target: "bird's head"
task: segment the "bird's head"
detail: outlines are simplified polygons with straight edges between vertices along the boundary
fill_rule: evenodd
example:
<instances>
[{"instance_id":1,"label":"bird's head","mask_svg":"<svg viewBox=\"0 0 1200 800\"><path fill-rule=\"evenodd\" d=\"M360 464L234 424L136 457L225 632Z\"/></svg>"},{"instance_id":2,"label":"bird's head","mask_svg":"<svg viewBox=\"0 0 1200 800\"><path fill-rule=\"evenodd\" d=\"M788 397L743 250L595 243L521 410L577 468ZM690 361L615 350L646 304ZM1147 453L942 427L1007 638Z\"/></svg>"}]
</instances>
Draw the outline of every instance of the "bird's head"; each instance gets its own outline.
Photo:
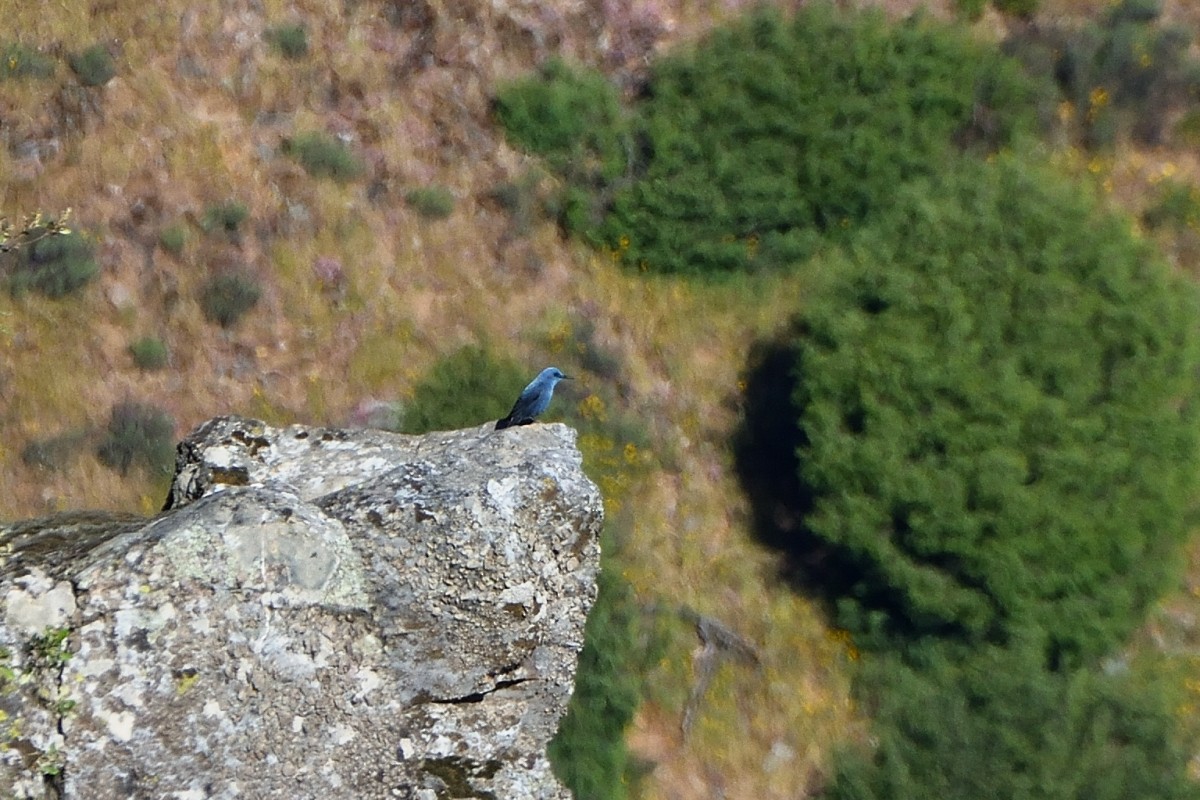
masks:
<instances>
[{"instance_id":1,"label":"bird's head","mask_svg":"<svg viewBox=\"0 0 1200 800\"><path fill-rule=\"evenodd\" d=\"M562 380L571 380L571 377L563 373L562 371L555 367L548 367L542 371L540 376L542 379L556 383Z\"/></svg>"}]
</instances>

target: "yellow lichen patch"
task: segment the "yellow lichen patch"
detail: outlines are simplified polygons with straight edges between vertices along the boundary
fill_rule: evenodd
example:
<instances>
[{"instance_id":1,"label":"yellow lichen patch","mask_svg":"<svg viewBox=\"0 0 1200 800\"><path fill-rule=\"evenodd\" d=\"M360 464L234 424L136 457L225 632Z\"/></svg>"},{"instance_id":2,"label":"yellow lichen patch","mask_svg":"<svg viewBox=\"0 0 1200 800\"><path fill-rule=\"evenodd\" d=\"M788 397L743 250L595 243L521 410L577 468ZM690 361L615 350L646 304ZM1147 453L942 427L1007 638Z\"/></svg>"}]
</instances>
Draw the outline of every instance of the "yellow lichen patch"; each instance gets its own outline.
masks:
<instances>
[{"instance_id":1,"label":"yellow lichen patch","mask_svg":"<svg viewBox=\"0 0 1200 800\"><path fill-rule=\"evenodd\" d=\"M176 694L180 696L187 694L196 684L199 680L199 673L189 673L184 675L177 680L176 685Z\"/></svg>"}]
</instances>

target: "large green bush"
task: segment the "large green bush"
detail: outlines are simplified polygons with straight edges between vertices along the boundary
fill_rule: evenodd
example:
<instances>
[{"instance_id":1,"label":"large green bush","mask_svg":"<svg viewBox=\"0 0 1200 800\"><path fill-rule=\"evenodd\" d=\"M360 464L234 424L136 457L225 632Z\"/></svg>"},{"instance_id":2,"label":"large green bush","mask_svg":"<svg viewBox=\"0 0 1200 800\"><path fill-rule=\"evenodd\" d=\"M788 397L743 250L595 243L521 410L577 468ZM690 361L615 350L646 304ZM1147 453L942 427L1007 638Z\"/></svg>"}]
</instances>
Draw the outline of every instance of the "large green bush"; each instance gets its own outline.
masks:
<instances>
[{"instance_id":1,"label":"large green bush","mask_svg":"<svg viewBox=\"0 0 1200 800\"><path fill-rule=\"evenodd\" d=\"M1126 665L1110 674L1096 669L1047 671L1036 648L986 647L966 658L933 649L916 669L890 656L869 658L856 682L858 699L873 715L872 747L843 751L835 761L835 776L824 796L829 800L1059 800L1194 799L1200 796L1200 786L1187 777L1188 749L1181 741L1173 705L1183 698L1180 685Z\"/></svg>"},{"instance_id":2,"label":"large green bush","mask_svg":"<svg viewBox=\"0 0 1200 800\"><path fill-rule=\"evenodd\" d=\"M808 256L824 238L852 231L889 203L898 187L912 178L938 171L952 151L963 146L990 148L1008 142L1032 120L1036 91L1016 65L957 30L919 16L895 27L880 13L843 13L818 2L788 18L764 9L712 34L695 49L656 63L643 100L630 118L620 112L614 91L598 77L553 66L540 81L524 82L500 94L498 113L514 141L542 155L569 185L560 214L568 228L610 249L627 264L655 271L697 273L789 264Z\"/></svg>"},{"instance_id":3,"label":"large green bush","mask_svg":"<svg viewBox=\"0 0 1200 800\"><path fill-rule=\"evenodd\" d=\"M1195 288L1171 277L1130 231L1129 221L1099 212L1081 189L1004 159L992 165L963 162L945 177L900 190L892 210L859 238L831 280L806 301L796 332L800 478L808 506L806 533L842 559L841 621L862 636L943 634L962 640L1004 642L1019 631L1044 630L1050 663L1069 664L1104 652L1122 640L1178 572L1191 499L1197 485L1197 309Z\"/></svg>"}]
</instances>

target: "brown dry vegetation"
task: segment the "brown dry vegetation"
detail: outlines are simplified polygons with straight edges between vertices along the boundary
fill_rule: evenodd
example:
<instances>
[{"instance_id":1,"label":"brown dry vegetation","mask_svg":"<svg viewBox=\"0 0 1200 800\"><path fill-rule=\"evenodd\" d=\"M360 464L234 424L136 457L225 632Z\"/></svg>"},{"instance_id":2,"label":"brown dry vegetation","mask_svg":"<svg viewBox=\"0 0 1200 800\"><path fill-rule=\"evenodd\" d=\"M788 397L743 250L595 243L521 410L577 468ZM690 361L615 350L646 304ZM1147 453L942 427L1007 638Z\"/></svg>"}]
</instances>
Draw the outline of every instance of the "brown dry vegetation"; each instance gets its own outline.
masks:
<instances>
[{"instance_id":1,"label":"brown dry vegetation","mask_svg":"<svg viewBox=\"0 0 1200 800\"><path fill-rule=\"evenodd\" d=\"M628 502L638 509L626 576L646 603L670 602L718 617L761 648L762 664L721 666L688 738L680 733L681 690L651 694L629 734L636 754L657 766L644 786L647 798L798 798L819 785L833 744L866 734L848 698L849 643L830 632L813 604L775 583L775 557L752 542L727 443L739 409L739 374L750 341L774 329L804 296L798 279L756 278L734 293L667 279L645 280L562 238L548 221L524 228L488 197L505 181L518 181L537 164L506 145L488 110L495 85L558 53L598 67L630 87L654 52L698 34L748 3L696 0L581 0L575 3L351 0L337 6L315 0L228 0L207 4L101 0L93 3L8 3L6 30L59 58L54 78L0 82L0 216L73 208L73 225L95 236L102 275L79 295L62 300L0 295L0 518L15 518L76 507L156 511L164 486L137 474L122 479L87 452L62 472L23 465L20 451L29 441L104 423L114 402L136 398L172 413L180 434L213 415L236 412L278 422L351 424L375 401L403 401L430 363L465 343L488 340L536 369L552 358L580 319L593 323L597 340L620 359L630 410L643 420L671 463L631 490ZM339 136L366 165L365 177L345 184L313 178L280 151L284 139L310 129ZM265 292L259 306L228 332L206 321L196 300L205 277L234 267L258 276ZM1119 152L1108 170L1116 197L1134 207L1166 163L1197 175L1195 155ZM103 88L83 88L71 77L62 55L100 41L115 56L118 75ZM427 185L447 186L457 202L448 220L426 220L404 202L406 190ZM262 35L269 26L298 21L308 26L309 57L290 61L271 49ZM200 229L206 207L231 199L246 205L250 217L234 238ZM146 334L168 343L173 363L162 372L140 372L126 348ZM687 648L675 648L655 668L654 685L688 689L694 664ZM1105 7L1105 0L1046 0L1052 14L1089 14ZM321 257L341 263L346 283L333 293L313 268ZM161 231L183 224L187 241L178 257L158 246ZM1181 0L1169 12L1200 26L1200 13ZM915 3L887 1L890 12L907 13ZM978 26L984 36L1001 23L989 15Z\"/></svg>"}]
</instances>

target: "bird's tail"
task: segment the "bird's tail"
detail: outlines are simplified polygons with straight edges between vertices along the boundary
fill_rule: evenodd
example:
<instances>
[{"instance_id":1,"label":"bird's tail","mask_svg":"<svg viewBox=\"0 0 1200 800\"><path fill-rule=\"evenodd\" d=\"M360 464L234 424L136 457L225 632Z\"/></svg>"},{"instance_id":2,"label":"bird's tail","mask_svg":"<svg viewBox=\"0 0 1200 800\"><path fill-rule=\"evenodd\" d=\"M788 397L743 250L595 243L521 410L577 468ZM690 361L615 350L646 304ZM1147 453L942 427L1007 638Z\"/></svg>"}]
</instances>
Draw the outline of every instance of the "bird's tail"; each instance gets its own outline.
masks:
<instances>
[{"instance_id":1,"label":"bird's tail","mask_svg":"<svg viewBox=\"0 0 1200 800\"><path fill-rule=\"evenodd\" d=\"M505 417L505 418L498 420L495 425L495 430L501 430L511 426L512 424L511 417Z\"/></svg>"}]
</instances>

